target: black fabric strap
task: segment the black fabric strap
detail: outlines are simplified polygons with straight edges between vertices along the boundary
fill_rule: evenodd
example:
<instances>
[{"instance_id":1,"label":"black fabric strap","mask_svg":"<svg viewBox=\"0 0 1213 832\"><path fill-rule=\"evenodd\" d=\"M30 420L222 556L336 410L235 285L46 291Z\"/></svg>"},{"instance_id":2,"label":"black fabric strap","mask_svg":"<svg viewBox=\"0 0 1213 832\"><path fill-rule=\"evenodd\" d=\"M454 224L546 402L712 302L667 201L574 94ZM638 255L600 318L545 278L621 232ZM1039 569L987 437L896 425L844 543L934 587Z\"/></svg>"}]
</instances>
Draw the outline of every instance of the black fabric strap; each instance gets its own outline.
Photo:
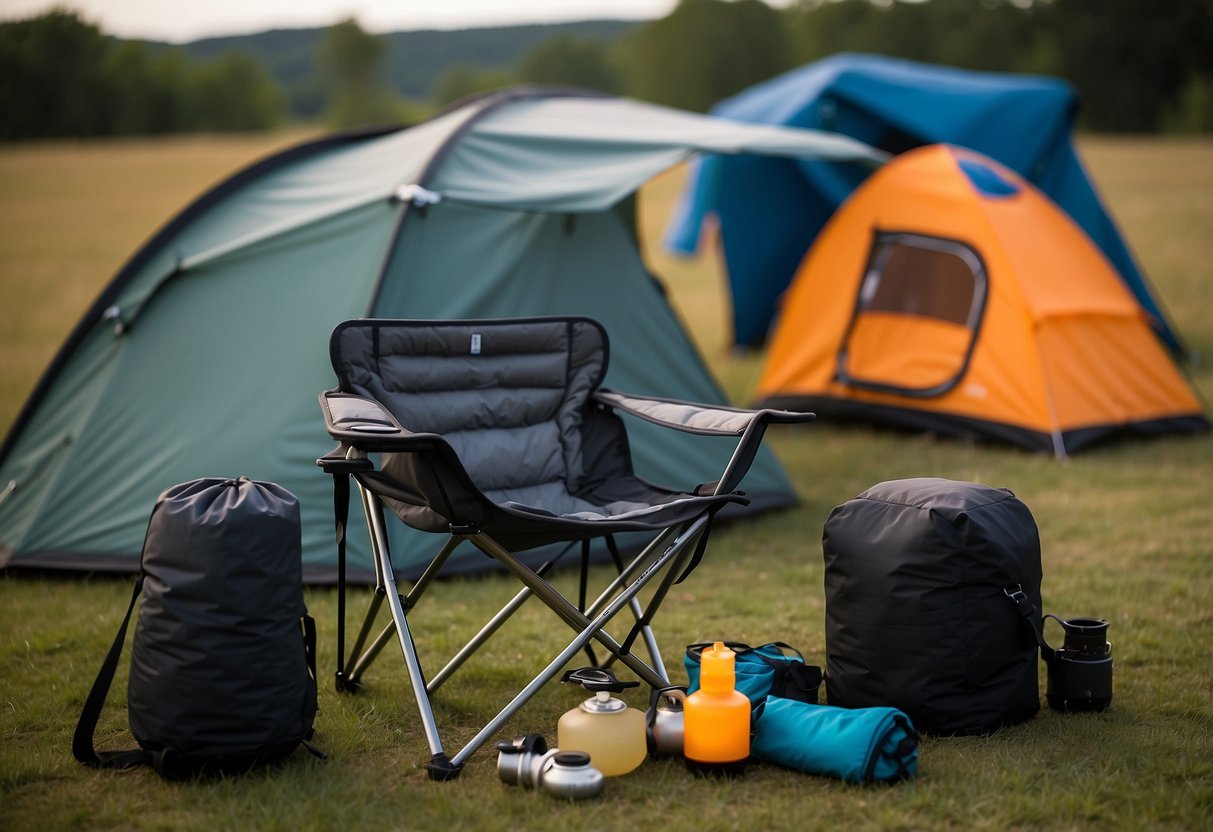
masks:
<instances>
[{"instance_id":1,"label":"black fabric strap","mask_svg":"<svg viewBox=\"0 0 1213 832\"><path fill-rule=\"evenodd\" d=\"M770 695L786 699L814 704L818 704L819 690L823 677L821 668L815 665L808 665L801 662L788 661L775 664L775 674L772 684Z\"/></svg>"},{"instance_id":2,"label":"black fabric strap","mask_svg":"<svg viewBox=\"0 0 1213 832\"><path fill-rule=\"evenodd\" d=\"M699 564L703 558L714 520L715 514L718 509L711 509L708 514L706 523L697 543L696 547L690 562L674 584L679 584L686 580Z\"/></svg>"},{"instance_id":3,"label":"black fabric strap","mask_svg":"<svg viewBox=\"0 0 1213 832\"><path fill-rule=\"evenodd\" d=\"M343 472L333 473L335 535L338 557L337 659L336 678L337 688L341 689L345 681L344 665L345 661L345 629L346 617L345 612L346 590L346 529L348 521L350 494L349 474Z\"/></svg>"},{"instance_id":4,"label":"black fabric strap","mask_svg":"<svg viewBox=\"0 0 1213 832\"><path fill-rule=\"evenodd\" d=\"M706 649L714 646L715 642L699 642L688 645L686 649L686 654L690 659L696 663L700 663L702 651ZM755 648L743 643L728 641L723 641L724 646L731 650L739 656L753 651Z\"/></svg>"},{"instance_id":5,"label":"black fabric strap","mask_svg":"<svg viewBox=\"0 0 1213 832\"><path fill-rule=\"evenodd\" d=\"M803 654L797 649L782 641L769 642L756 648L740 642L724 641L723 644L739 656L745 655L759 650L763 647L772 646L776 647L783 651L789 651L804 663ZM687 645L686 654L695 661L699 661L703 650L712 647L715 642L701 642ZM759 653L758 657L771 666L777 668L787 663L770 658Z\"/></svg>"},{"instance_id":6,"label":"black fabric strap","mask_svg":"<svg viewBox=\"0 0 1213 832\"><path fill-rule=\"evenodd\" d=\"M301 619L303 632L306 662L310 676L315 683L318 679L317 672L317 633L315 621L310 615L304 614Z\"/></svg>"},{"instance_id":7,"label":"black fabric strap","mask_svg":"<svg viewBox=\"0 0 1213 832\"><path fill-rule=\"evenodd\" d=\"M620 651L624 655L629 654L636 639L642 632L645 627L650 626L652 614L657 611L651 608L642 613L632 626L627 636L622 643ZM605 535L605 542L620 575L624 572L624 565L621 554L613 535ZM612 656L609 660L608 664L616 658Z\"/></svg>"},{"instance_id":8,"label":"black fabric strap","mask_svg":"<svg viewBox=\"0 0 1213 832\"><path fill-rule=\"evenodd\" d=\"M780 641L770 642L766 646L772 645L783 651L790 651L795 654L797 658L804 662L803 654L799 650L784 642ZM759 657L772 666L777 668L787 663L775 660L761 654Z\"/></svg>"},{"instance_id":9,"label":"black fabric strap","mask_svg":"<svg viewBox=\"0 0 1213 832\"><path fill-rule=\"evenodd\" d=\"M583 614L586 609L588 585L588 573L590 566L591 542L589 538L581 540L580 574L579 581L579 601L578 608ZM583 649L592 667L598 667L599 664L591 644L587 642Z\"/></svg>"},{"instance_id":10,"label":"black fabric strap","mask_svg":"<svg viewBox=\"0 0 1213 832\"><path fill-rule=\"evenodd\" d=\"M307 740L301 740L300 743L305 749L315 757L326 762L329 758L327 753L315 746Z\"/></svg>"},{"instance_id":11,"label":"black fabric strap","mask_svg":"<svg viewBox=\"0 0 1213 832\"><path fill-rule=\"evenodd\" d=\"M301 619L304 641L306 664L313 684L318 684L317 667L317 631L315 621L310 615L304 614ZM309 742L314 733L314 727L309 727L307 737L299 742L318 759L327 760L329 756L320 749Z\"/></svg>"},{"instance_id":12,"label":"black fabric strap","mask_svg":"<svg viewBox=\"0 0 1213 832\"><path fill-rule=\"evenodd\" d=\"M821 668L815 665L808 665L800 651L783 641L770 642L756 648L743 643L726 641L722 643L735 653L738 658L747 657L752 654L774 670L768 694L785 699L813 704L818 704L819 690L823 677ZM692 662L700 663L702 651L712 646L715 642L701 642L688 645L685 654ZM760 652L763 648L774 646L782 652L794 653L795 658L789 655L780 660L769 657Z\"/></svg>"},{"instance_id":13,"label":"black fabric strap","mask_svg":"<svg viewBox=\"0 0 1213 832\"><path fill-rule=\"evenodd\" d=\"M581 540L580 578L579 581L579 595L578 610L584 613L586 608L588 583L588 573L590 564L591 544L591 540L588 538Z\"/></svg>"},{"instance_id":14,"label":"black fabric strap","mask_svg":"<svg viewBox=\"0 0 1213 832\"><path fill-rule=\"evenodd\" d=\"M1022 588L1022 584L1010 584L1003 589L1005 595L1015 603L1018 612L1032 632L1040 648L1042 657L1047 661L1053 658L1055 650L1048 645L1043 633L1043 618L1040 611L1031 601Z\"/></svg>"},{"instance_id":15,"label":"black fabric strap","mask_svg":"<svg viewBox=\"0 0 1213 832\"><path fill-rule=\"evenodd\" d=\"M133 766L154 763L151 753L140 748L123 751L99 752L93 747L96 727L115 674L125 641L128 625L143 585L142 573L135 584L126 614L83 707L75 732L72 745L73 754L78 761L88 766L102 768L128 768Z\"/></svg>"}]
</instances>

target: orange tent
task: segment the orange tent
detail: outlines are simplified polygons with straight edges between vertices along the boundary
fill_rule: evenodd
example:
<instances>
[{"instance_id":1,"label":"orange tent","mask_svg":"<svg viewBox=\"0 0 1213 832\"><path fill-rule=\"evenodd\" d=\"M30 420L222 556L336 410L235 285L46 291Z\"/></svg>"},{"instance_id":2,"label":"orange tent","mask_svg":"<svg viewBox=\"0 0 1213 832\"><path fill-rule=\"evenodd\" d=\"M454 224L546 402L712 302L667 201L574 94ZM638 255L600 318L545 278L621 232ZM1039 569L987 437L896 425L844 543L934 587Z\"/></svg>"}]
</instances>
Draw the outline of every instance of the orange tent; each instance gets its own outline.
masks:
<instances>
[{"instance_id":1,"label":"orange tent","mask_svg":"<svg viewBox=\"0 0 1213 832\"><path fill-rule=\"evenodd\" d=\"M785 298L757 395L764 405L813 409L825 417L855 418L950 434L986 436L1063 455L1121 430L1149 433L1208 429L1203 409L1151 331L1145 313L1083 231L1030 183L981 154L946 145L931 145L898 156L858 188L831 219L801 265Z\"/></svg>"}]
</instances>

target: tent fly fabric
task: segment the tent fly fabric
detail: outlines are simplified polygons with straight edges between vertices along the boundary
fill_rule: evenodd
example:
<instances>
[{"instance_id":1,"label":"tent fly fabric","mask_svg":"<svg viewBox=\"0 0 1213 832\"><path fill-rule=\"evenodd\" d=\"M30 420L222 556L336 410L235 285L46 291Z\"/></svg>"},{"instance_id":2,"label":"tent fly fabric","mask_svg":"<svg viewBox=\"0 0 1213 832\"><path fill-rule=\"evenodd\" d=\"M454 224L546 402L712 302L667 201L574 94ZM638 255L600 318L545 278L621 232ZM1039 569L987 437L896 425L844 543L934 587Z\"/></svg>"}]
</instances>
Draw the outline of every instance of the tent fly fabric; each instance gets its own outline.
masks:
<instances>
[{"instance_id":1,"label":"tent fly fabric","mask_svg":"<svg viewBox=\"0 0 1213 832\"><path fill-rule=\"evenodd\" d=\"M927 144L948 143L977 151L1018 173L1051 199L1082 228L1110 262L1116 274L1146 314L1149 325L1172 353L1182 355L1186 350L1090 181L1074 146L1071 129L1078 102L1076 91L1063 80L1049 77L964 70L872 55L840 53L763 82L715 105L712 114L747 122L825 130L852 137L896 155ZM806 160L749 156L710 156L700 159L665 238L674 251L695 252L706 217L713 215L718 222L730 286L735 342L746 346L764 343L780 300L804 255L830 216L871 171L869 167Z\"/></svg>"},{"instance_id":2,"label":"tent fly fabric","mask_svg":"<svg viewBox=\"0 0 1213 832\"><path fill-rule=\"evenodd\" d=\"M1113 434L1199 431L1209 428L1202 407L1151 330L1145 313L1083 230L1026 180L980 153L935 144L899 155L857 189L828 223L798 270L781 311L757 393L764 405L813 409L824 419L866 420L949 434L989 437L1063 456Z\"/></svg>"},{"instance_id":3,"label":"tent fly fabric","mask_svg":"<svg viewBox=\"0 0 1213 832\"><path fill-rule=\"evenodd\" d=\"M328 581L335 575L331 483L313 464L329 447L316 397L334 383L326 350L330 331L343 320L365 316L442 319L584 314L602 321L611 338L612 360L607 384L629 392L719 403L724 399L639 254L634 220L635 192L649 177L697 153L752 153L879 163L887 156L849 138L809 131L741 124L582 91L521 88L468 102L416 127L329 137L285 151L239 172L192 203L132 257L73 331L28 400L0 450L0 566L135 571L151 505L164 488L202 476L245 476L282 485L301 499L305 580ZM630 425L638 473L657 482L681 483L714 477L729 450L699 436L703 471L673 470L655 430ZM757 510L795 502L790 483L773 456L763 454L744 484ZM392 549L403 572L432 553L425 537L393 524ZM350 570L369 578L371 560L359 534L351 533ZM486 568L488 559L466 552L452 568Z\"/></svg>"}]
</instances>

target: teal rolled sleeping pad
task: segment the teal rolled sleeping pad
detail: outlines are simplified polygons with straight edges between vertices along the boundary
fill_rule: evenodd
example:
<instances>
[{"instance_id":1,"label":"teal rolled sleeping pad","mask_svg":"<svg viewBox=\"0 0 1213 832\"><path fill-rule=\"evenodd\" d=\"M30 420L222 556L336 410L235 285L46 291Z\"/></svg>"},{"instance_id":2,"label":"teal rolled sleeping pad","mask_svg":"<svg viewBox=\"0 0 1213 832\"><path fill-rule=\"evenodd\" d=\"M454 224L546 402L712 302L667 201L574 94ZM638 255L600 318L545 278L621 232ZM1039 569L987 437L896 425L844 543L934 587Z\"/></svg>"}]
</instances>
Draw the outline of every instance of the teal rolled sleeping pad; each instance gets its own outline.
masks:
<instances>
[{"instance_id":1,"label":"teal rolled sleeping pad","mask_svg":"<svg viewBox=\"0 0 1213 832\"><path fill-rule=\"evenodd\" d=\"M754 711L751 759L813 774L835 777L851 783L891 782L911 778L916 774L919 751L918 735L907 715L894 707L874 707L851 709L768 696Z\"/></svg>"}]
</instances>

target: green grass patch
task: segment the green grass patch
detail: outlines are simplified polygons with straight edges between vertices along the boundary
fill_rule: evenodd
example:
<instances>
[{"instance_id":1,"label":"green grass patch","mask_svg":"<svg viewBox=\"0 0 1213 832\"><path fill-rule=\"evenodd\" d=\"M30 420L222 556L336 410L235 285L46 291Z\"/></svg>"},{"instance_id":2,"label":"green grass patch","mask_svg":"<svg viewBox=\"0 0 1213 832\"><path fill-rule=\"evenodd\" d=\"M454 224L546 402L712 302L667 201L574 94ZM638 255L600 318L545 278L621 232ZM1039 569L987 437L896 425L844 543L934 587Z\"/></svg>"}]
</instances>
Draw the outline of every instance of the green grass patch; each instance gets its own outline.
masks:
<instances>
[{"instance_id":1,"label":"green grass patch","mask_svg":"<svg viewBox=\"0 0 1213 832\"><path fill-rule=\"evenodd\" d=\"M1116 665L1115 704L1103 715L1058 715L1045 708L1033 721L983 738L925 739L918 779L895 787L861 788L761 765L736 782L697 781L675 761L650 760L633 774L610 781L604 799L574 806L497 782L492 751L481 750L454 784L430 784L422 766L428 754L396 648L385 649L358 697L333 691L335 593L310 587L305 598L320 627L322 682L317 743L332 756L324 763L300 751L280 767L241 778L186 784L164 783L150 769L117 773L84 769L69 754L76 717L130 597L129 578L0 576L0 829L435 829L631 829L641 825L704 829L1203 829L1213 814L1213 446L1208 437L1116 443L1063 462L1007 448L818 423L770 435L803 500L798 507L716 530L703 566L672 593L658 621L661 647L677 679L684 645L709 638L791 642L819 664L824 658L821 529L831 508L878 481L910 476L941 476L1012 488L1032 510L1043 540L1045 609L1059 614L1108 617ZM0 425L7 426L62 339L123 260L170 215L214 181L295 136L40 145L0 148ZM1081 144L1091 172L1184 337L1207 358L1191 375L1206 401L1213 395L1213 262L1204 249L1213 221L1213 142L1100 138ZM716 260L676 261L656 249L683 174L676 170L649 186L642 207L650 258L712 367L734 400L745 402L761 370L761 356L734 356L728 349L724 290ZM450 747L462 745L562 644L563 629L538 604L529 606L437 694L436 707ZM423 654L444 658L516 589L501 575L442 581L425 600L414 625ZM502 737L538 730L554 740L556 719L583 695L554 683L543 690L503 729ZM128 747L124 661L98 732L99 748ZM555 580L571 590L574 576L560 573Z\"/></svg>"}]
</instances>

